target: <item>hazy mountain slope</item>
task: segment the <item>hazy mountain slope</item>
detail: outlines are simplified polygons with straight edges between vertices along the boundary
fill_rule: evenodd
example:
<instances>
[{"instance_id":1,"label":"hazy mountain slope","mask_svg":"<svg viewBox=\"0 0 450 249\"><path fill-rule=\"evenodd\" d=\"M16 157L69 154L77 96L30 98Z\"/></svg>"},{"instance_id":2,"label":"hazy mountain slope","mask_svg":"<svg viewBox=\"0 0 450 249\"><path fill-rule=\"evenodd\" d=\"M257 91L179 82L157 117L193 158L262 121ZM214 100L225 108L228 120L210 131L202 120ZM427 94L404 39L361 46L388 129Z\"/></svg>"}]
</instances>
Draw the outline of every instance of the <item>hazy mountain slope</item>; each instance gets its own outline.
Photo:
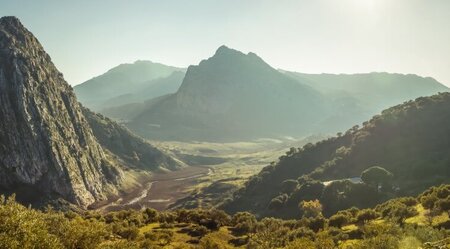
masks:
<instances>
[{"instance_id":1,"label":"hazy mountain slope","mask_svg":"<svg viewBox=\"0 0 450 249\"><path fill-rule=\"evenodd\" d=\"M393 196L415 194L430 186L449 181L450 171L450 93L444 93L430 97L422 97L388 109L373 118L361 128L354 127L343 135L287 152L276 165L269 166L247 182L246 187L235 193L234 199L224 206L231 212L249 210L260 215L274 215L288 217L298 216L298 204L301 200L310 199L319 199L324 205L325 213L331 213L337 210L354 206L368 206L382 201ZM346 181L332 183L325 187L321 182L356 177L360 175L362 171L374 165L378 165L392 172L394 176L393 182L394 190L384 192L371 188L364 184L356 184ZM287 183L290 187L286 190Z\"/></svg>"},{"instance_id":2,"label":"hazy mountain slope","mask_svg":"<svg viewBox=\"0 0 450 249\"><path fill-rule=\"evenodd\" d=\"M353 113L347 117L355 124L360 123L386 108L422 96L429 96L441 92L446 92L450 90L447 87L432 78L419 76L410 74L409 75L380 72L357 74L307 74L294 72L282 71L284 73L319 91L331 100L335 102L335 106L339 106L342 110L337 110L337 112ZM345 129L350 123L343 123L340 128Z\"/></svg>"},{"instance_id":3,"label":"hazy mountain slope","mask_svg":"<svg viewBox=\"0 0 450 249\"><path fill-rule=\"evenodd\" d=\"M96 111L109 107L111 104L115 105L131 103L124 101L115 104L114 99L129 94L133 95L139 93L143 90L143 94L150 94L149 98L164 94L175 92L181 82L182 76L184 69L168 66L161 64L148 61L137 61L132 64L122 64L114 68L103 74L74 87L75 93L82 104ZM154 89L150 87L154 85ZM156 91L153 94L152 90ZM171 75L176 72L177 74ZM164 84L168 84L166 87ZM134 102L133 98L131 101Z\"/></svg>"},{"instance_id":4,"label":"hazy mountain slope","mask_svg":"<svg viewBox=\"0 0 450 249\"><path fill-rule=\"evenodd\" d=\"M62 197L74 203L84 206L104 198L120 180L122 173L118 168L113 167L107 159L101 147L97 142L91 130L82 113L81 109L71 88L65 81L62 75L56 68L36 38L14 17L2 17L0 21L0 157L0 185L3 191L14 190L19 196L24 193L33 197L43 199L47 196Z\"/></svg>"},{"instance_id":5,"label":"hazy mountain slope","mask_svg":"<svg viewBox=\"0 0 450 249\"><path fill-rule=\"evenodd\" d=\"M137 168L148 170L156 170L161 168L170 169L172 170L181 167L184 163L174 159L149 143L132 133L126 128L103 116L92 112L88 109L83 107L82 111L93 131L93 133L101 145L113 153L126 163L129 166L133 166Z\"/></svg>"},{"instance_id":6,"label":"hazy mountain slope","mask_svg":"<svg viewBox=\"0 0 450 249\"><path fill-rule=\"evenodd\" d=\"M147 82L143 83L143 86L134 92L118 96L107 100L102 104L103 108L100 112L102 112L107 109L129 104L138 103L142 103L153 98L177 92L183 80L185 73L180 71L177 71L164 78L160 78Z\"/></svg>"},{"instance_id":7,"label":"hazy mountain slope","mask_svg":"<svg viewBox=\"0 0 450 249\"><path fill-rule=\"evenodd\" d=\"M230 140L254 138L264 136L302 135L314 130L316 125L328 110L327 101L320 93L305 85L300 84L295 80L284 75L271 67L255 54L251 53L247 54L222 46L217 51L213 57L203 61L197 66L190 66L178 92L151 105L151 108L147 108L127 125L139 134L148 138L184 140L188 139L201 140Z\"/></svg>"},{"instance_id":8,"label":"hazy mountain slope","mask_svg":"<svg viewBox=\"0 0 450 249\"><path fill-rule=\"evenodd\" d=\"M123 105L107 108L102 110L101 113L111 118L120 122L126 123L135 118L142 113L149 109L154 105L160 102L164 99L168 98L173 94L167 94L147 100L143 102L131 103Z\"/></svg>"}]
</instances>

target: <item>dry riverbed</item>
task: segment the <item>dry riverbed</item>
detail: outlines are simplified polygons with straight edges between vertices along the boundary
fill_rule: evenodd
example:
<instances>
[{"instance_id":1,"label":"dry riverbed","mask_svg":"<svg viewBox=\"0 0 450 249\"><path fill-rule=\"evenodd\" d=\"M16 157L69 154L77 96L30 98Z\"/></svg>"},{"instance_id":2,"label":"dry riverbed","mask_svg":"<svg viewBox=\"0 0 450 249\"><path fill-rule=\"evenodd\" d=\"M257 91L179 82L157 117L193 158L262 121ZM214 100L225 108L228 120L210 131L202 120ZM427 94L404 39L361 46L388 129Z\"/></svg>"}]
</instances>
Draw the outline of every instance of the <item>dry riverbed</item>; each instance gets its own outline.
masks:
<instances>
[{"instance_id":1,"label":"dry riverbed","mask_svg":"<svg viewBox=\"0 0 450 249\"><path fill-rule=\"evenodd\" d=\"M198 183L197 179L214 173L210 167L187 167L176 171L161 173L157 173L153 174L149 181L142 184L142 187L135 190L120 197L104 203L99 203L91 208L106 212L127 209L140 209L148 207L160 210L164 210L178 199L185 197L189 194L188 189Z\"/></svg>"}]
</instances>

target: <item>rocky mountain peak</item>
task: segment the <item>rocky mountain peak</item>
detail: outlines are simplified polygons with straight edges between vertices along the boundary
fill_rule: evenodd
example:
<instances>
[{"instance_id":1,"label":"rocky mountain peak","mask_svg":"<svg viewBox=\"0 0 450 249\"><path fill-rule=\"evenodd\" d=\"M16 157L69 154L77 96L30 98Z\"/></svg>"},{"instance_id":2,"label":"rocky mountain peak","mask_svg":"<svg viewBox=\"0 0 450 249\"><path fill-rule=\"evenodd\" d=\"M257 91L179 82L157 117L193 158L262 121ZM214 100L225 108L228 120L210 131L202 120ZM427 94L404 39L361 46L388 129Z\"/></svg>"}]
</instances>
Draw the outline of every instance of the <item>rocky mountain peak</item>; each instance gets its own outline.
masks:
<instances>
[{"instance_id":1,"label":"rocky mountain peak","mask_svg":"<svg viewBox=\"0 0 450 249\"><path fill-rule=\"evenodd\" d=\"M62 75L56 68L36 38L14 17L2 17L0 21L0 121L0 179L0 188L18 190L18 186L28 192L62 197L81 206L86 206L97 200L104 199L111 184L120 180L121 171L110 164L85 119L71 87L67 84Z\"/></svg>"}]
</instances>

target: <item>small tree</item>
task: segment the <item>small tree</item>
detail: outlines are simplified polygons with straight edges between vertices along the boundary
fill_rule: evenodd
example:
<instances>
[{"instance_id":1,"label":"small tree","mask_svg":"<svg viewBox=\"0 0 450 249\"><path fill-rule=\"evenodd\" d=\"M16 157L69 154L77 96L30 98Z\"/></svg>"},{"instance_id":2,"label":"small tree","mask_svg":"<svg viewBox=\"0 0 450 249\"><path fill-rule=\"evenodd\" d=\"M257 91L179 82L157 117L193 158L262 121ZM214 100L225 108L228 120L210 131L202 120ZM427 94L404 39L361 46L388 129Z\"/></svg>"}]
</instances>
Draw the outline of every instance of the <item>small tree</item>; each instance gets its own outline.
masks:
<instances>
[{"instance_id":1,"label":"small tree","mask_svg":"<svg viewBox=\"0 0 450 249\"><path fill-rule=\"evenodd\" d=\"M315 199L317 200L305 201L300 202L299 207L303 213L303 217L316 217L322 214L323 207L319 200Z\"/></svg>"},{"instance_id":2,"label":"small tree","mask_svg":"<svg viewBox=\"0 0 450 249\"><path fill-rule=\"evenodd\" d=\"M371 186L373 186L379 190L381 188L379 187L386 188L391 185L392 180L393 178L393 174L385 169L381 167L377 166L373 166L363 171L361 175L361 178L363 182Z\"/></svg>"},{"instance_id":3,"label":"small tree","mask_svg":"<svg viewBox=\"0 0 450 249\"><path fill-rule=\"evenodd\" d=\"M234 226L233 231L238 235L248 234L256 232L255 231L257 222L256 218L253 214L246 212L238 212L233 216L232 223Z\"/></svg>"},{"instance_id":4,"label":"small tree","mask_svg":"<svg viewBox=\"0 0 450 249\"><path fill-rule=\"evenodd\" d=\"M298 185L298 181L293 179L289 179L282 182L282 184L281 189L283 193L287 193L289 194L293 192L297 187Z\"/></svg>"}]
</instances>

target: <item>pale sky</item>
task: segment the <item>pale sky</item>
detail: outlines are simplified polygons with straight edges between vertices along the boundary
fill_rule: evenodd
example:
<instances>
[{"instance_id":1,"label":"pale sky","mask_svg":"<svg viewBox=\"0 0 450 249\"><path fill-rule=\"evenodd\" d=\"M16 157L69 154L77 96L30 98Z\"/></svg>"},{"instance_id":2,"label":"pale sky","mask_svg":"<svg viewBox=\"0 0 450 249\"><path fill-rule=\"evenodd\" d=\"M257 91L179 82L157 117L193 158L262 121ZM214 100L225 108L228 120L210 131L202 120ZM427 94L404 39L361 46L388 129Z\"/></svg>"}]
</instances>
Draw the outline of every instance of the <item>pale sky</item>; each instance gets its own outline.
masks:
<instances>
[{"instance_id":1,"label":"pale sky","mask_svg":"<svg viewBox=\"0 0 450 249\"><path fill-rule=\"evenodd\" d=\"M244 52L255 52L275 68L310 73L350 73L380 71L410 73L433 77L450 87L450 0L244 0L164 0L159 1L145 0L81 0L73 1L51 0L0 0L0 16L13 15L19 17L27 28L36 35L68 82L74 86L98 75L119 64L143 60L149 60L175 66L186 67L211 56L218 47L223 44Z\"/></svg>"}]
</instances>

